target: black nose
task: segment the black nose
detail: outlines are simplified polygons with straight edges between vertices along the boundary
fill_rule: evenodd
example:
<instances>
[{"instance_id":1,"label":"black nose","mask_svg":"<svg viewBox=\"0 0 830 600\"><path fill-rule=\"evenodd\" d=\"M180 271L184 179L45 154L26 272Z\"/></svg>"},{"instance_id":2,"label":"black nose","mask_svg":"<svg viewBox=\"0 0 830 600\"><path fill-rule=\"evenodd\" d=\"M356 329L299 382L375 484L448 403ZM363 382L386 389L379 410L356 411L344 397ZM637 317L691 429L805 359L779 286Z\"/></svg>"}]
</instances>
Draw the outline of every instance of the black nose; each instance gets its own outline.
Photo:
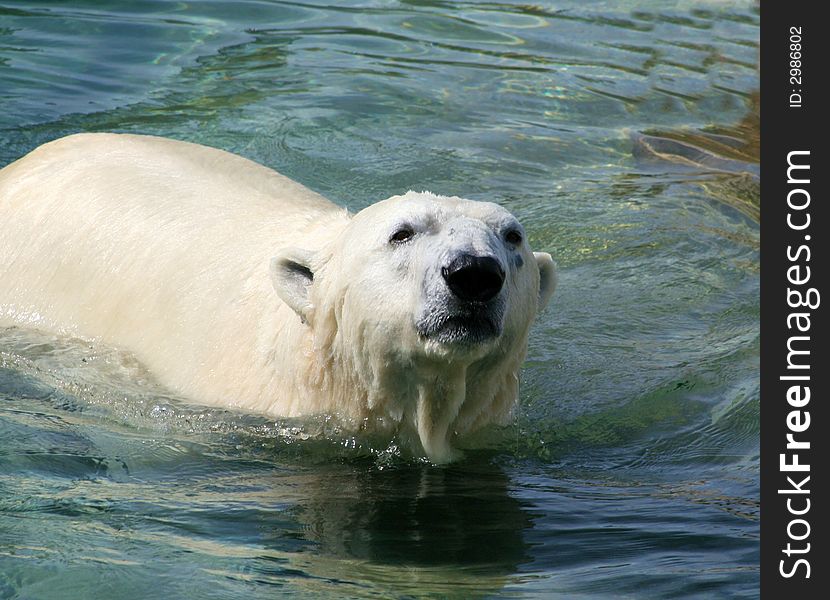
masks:
<instances>
[{"instance_id":1,"label":"black nose","mask_svg":"<svg viewBox=\"0 0 830 600\"><path fill-rule=\"evenodd\" d=\"M442 268L442 274L448 286L455 296L465 301L488 301L495 297L502 288L505 277L505 273L499 262L491 257L462 254L451 261L449 265Z\"/></svg>"}]
</instances>

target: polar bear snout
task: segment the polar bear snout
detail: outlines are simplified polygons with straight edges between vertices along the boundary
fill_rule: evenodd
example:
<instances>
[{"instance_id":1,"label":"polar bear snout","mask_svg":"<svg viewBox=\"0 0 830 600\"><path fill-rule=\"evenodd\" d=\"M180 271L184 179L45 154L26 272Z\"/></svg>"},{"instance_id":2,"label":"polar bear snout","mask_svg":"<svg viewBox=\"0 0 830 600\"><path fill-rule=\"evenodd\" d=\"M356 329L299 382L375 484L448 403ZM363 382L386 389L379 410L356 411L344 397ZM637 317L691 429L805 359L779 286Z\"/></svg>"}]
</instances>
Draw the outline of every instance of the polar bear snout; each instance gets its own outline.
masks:
<instances>
[{"instance_id":1,"label":"polar bear snout","mask_svg":"<svg viewBox=\"0 0 830 600\"><path fill-rule=\"evenodd\" d=\"M477 256L466 253L462 253L451 260L449 264L441 269L442 276L450 290L459 300L466 301L486 302L493 299L501 291L505 278L505 270L497 259L491 256Z\"/></svg>"},{"instance_id":2,"label":"polar bear snout","mask_svg":"<svg viewBox=\"0 0 830 600\"><path fill-rule=\"evenodd\" d=\"M497 256L464 250L449 254L439 269L441 277L427 276L423 304L415 323L420 337L455 346L475 346L497 339L503 332L506 301L502 292L506 278L506 271L501 260Z\"/></svg>"}]
</instances>

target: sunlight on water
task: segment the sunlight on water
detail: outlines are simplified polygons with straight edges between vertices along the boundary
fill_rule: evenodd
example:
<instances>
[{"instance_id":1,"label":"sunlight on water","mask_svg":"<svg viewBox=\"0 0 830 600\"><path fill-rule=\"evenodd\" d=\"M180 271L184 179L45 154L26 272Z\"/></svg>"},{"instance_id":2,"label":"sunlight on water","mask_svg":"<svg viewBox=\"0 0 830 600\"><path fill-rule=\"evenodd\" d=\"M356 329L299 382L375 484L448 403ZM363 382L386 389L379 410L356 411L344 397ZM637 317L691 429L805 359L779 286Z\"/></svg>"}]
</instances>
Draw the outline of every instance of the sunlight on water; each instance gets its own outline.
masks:
<instances>
[{"instance_id":1,"label":"sunlight on water","mask_svg":"<svg viewBox=\"0 0 830 600\"><path fill-rule=\"evenodd\" d=\"M517 3L418 1L383 2L66 2L3 0L0 14L0 166L47 141L77 131L123 131L167 136L222 147L272 167L353 210L410 188L500 202L523 221L534 249L552 252L562 269L558 293L534 327L515 422L468 439L466 461L438 469L405 453L398 441L346 433L329 418L285 420L202 406L169 393L128 352L16 328L0 330L0 597L267 598L282 594L309 597L753 597L758 583L759 257L759 16L755 3L736 0Z\"/></svg>"}]
</instances>

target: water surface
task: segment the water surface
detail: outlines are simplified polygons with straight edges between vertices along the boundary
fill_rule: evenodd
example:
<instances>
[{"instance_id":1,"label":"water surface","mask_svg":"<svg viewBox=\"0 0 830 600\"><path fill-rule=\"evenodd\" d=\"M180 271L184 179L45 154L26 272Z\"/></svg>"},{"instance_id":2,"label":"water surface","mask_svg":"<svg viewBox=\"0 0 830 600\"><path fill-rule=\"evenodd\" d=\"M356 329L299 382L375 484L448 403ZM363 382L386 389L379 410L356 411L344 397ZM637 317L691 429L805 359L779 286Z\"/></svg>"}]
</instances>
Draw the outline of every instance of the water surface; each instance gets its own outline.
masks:
<instances>
[{"instance_id":1,"label":"water surface","mask_svg":"<svg viewBox=\"0 0 830 600\"><path fill-rule=\"evenodd\" d=\"M385 440L354 438L321 419L296 423L201 407L166 393L127 353L23 330L0 330L0 597L68 598L477 597L755 597L759 576L758 430L759 394L758 10L742 1L443 2L97 1L0 1L0 166L44 142L77 131L120 131L161 135L217 146L271 166L353 210L410 188L500 202L522 219L534 248L554 253L561 270L560 288L533 331L516 422L477 441L466 461L443 469L416 461Z\"/></svg>"}]
</instances>

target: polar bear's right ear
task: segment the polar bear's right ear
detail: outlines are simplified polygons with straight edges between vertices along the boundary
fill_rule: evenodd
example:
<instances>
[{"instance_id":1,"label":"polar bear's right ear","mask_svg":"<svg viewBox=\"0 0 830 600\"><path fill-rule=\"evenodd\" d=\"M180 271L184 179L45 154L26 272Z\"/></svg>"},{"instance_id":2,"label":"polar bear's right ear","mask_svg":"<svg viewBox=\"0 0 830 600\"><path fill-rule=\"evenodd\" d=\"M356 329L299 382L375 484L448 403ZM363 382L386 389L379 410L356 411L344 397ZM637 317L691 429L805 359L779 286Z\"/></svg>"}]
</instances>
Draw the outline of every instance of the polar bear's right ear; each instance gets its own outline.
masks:
<instances>
[{"instance_id":1,"label":"polar bear's right ear","mask_svg":"<svg viewBox=\"0 0 830 600\"><path fill-rule=\"evenodd\" d=\"M309 294L314 275L310 267L313 256L311 252L296 248L287 248L282 251L270 261L270 274L273 286L278 296L293 310L297 313L303 323L308 323L313 306L310 301Z\"/></svg>"}]
</instances>

